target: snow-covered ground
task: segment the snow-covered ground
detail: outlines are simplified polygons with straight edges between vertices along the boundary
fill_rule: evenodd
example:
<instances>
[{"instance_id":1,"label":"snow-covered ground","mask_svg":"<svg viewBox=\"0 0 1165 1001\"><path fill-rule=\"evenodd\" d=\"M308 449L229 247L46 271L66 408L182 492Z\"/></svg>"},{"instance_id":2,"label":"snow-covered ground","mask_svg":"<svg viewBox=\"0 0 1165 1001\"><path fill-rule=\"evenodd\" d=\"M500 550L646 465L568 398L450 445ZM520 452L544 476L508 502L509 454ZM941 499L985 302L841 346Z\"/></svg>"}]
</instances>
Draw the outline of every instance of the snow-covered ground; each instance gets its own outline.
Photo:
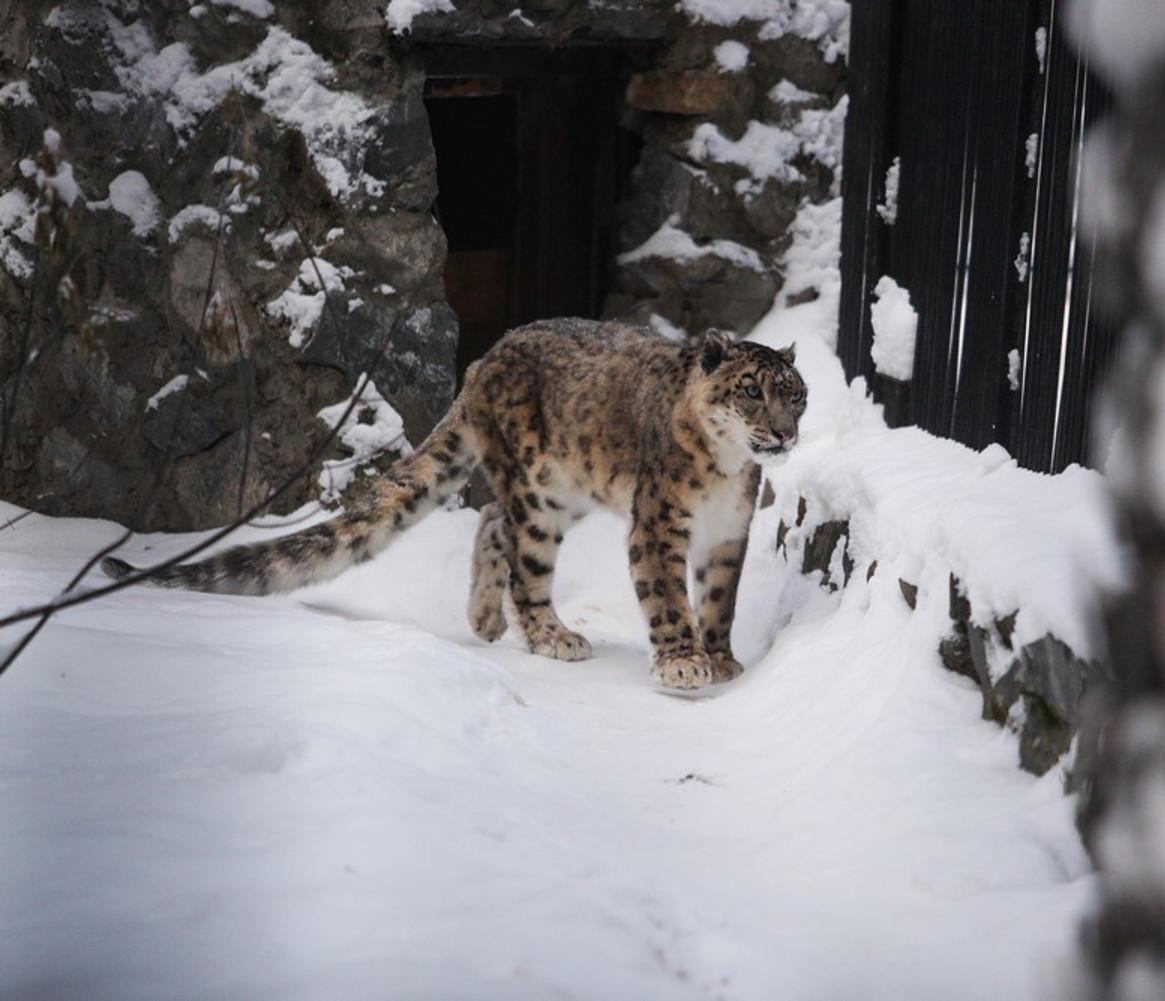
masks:
<instances>
[{"instance_id":1,"label":"snow-covered ground","mask_svg":"<svg viewBox=\"0 0 1165 1001\"><path fill-rule=\"evenodd\" d=\"M1027 564L1024 535L1066 505L1097 504L1099 476L1042 477L913 431L888 431L858 389L847 388L828 345L830 296L774 315L756 336L797 346L812 398L799 456L774 472L779 502L757 514L744 578L734 645L749 671L705 700L668 697L649 685L646 636L627 571L621 523L595 514L567 536L555 589L563 618L595 643L596 659L573 665L529 656L510 634L492 648L473 637L464 619L474 512L438 512L375 560L332 583L282 598L244 598L134 588L59 615L0 682L0 996L13 998L564 999L1022 1000L1048 996L1094 885L1055 771L1039 781L1017 769L1015 737L980 718L975 686L941 668L935 648L947 628L947 564L1008 546L1022 572L998 595L982 580L983 602L1035 591L1085 557L1112 573L1113 547L1100 529L1058 554L1038 532ZM49 597L116 526L32 515L0 531L0 609ZM846 507L859 557L881 554L880 570L831 595L776 553L777 522L795 487ZM1080 593L1064 586L1034 605L1032 632L1067 617ZM141 536L123 550L129 560L167 556L185 543L179 536ZM917 611L907 609L896 577L909 571L920 586ZM950 513L977 527L963 545ZM935 504L953 488L972 504ZM270 537L279 519L242 537Z\"/></svg>"}]
</instances>

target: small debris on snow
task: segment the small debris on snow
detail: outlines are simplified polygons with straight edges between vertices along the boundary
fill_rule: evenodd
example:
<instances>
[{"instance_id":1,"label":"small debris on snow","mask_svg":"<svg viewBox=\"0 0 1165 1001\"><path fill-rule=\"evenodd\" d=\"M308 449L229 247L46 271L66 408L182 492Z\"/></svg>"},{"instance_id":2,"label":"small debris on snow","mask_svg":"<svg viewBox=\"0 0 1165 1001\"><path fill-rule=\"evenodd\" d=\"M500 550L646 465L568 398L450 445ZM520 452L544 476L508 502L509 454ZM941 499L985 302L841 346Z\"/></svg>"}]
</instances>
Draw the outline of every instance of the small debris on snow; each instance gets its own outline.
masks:
<instances>
[{"instance_id":1,"label":"small debris on snow","mask_svg":"<svg viewBox=\"0 0 1165 1001\"><path fill-rule=\"evenodd\" d=\"M1020 388L1021 360L1020 351L1016 348L1012 348L1007 355L1007 378L1009 387L1012 392L1016 391Z\"/></svg>"},{"instance_id":2,"label":"small debris on snow","mask_svg":"<svg viewBox=\"0 0 1165 1001\"><path fill-rule=\"evenodd\" d=\"M730 73L740 72L747 66L750 57L749 48L739 41L727 40L714 47L713 54L718 68L721 72Z\"/></svg>"},{"instance_id":3,"label":"small debris on snow","mask_svg":"<svg viewBox=\"0 0 1165 1001\"><path fill-rule=\"evenodd\" d=\"M1013 263L1017 273L1019 282L1025 283L1029 272L1029 257L1031 242L1030 234L1025 232L1020 236L1019 252Z\"/></svg>"},{"instance_id":4,"label":"small debris on snow","mask_svg":"<svg viewBox=\"0 0 1165 1001\"><path fill-rule=\"evenodd\" d=\"M900 286L889 275L884 275L875 286L870 311L873 340L870 351L875 368L880 374L902 381L908 381L912 378L918 317L911 304L908 291Z\"/></svg>"},{"instance_id":5,"label":"small debris on snow","mask_svg":"<svg viewBox=\"0 0 1165 1001\"><path fill-rule=\"evenodd\" d=\"M363 387L356 404L338 435L339 441L351 451L351 455L342 459L328 461L323 464L318 481L321 488L320 498L323 503L330 504L336 502L359 470L384 451L395 451L408 455L412 450L404 434L403 419L381 395L372 380L361 374L356 381L357 388ZM345 400L321 410L317 416L333 429L355 396L355 392Z\"/></svg>"},{"instance_id":6,"label":"small debris on snow","mask_svg":"<svg viewBox=\"0 0 1165 1001\"><path fill-rule=\"evenodd\" d=\"M887 170L884 185L884 194L882 202L875 206L875 210L884 223L890 226L894 225L897 219L901 158L896 156Z\"/></svg>"},{"instance_id":7,"label":"small debris on snow","mask_svg":"<svg viewBox=\"0 0 1165 1001\"><path fill-rule=\"evenodd\" d=\"M675 226L680 217L673 215L650 237L638 247L619 255L617 262L623 265L651 258L661 258L673 260L689 260L709 256L716 256L754 271L763 272L765 267L759 255L753 250L733 241L725 240L714 240L704 245L697 245L690 235Z\"/></svg>"},{"instance_id":8,"label":"small debris on snow","mask_svg":"<svg viewBox=\"0 0 1165 1001\"><path fill-rule=\"evenodd\" d=\"M174 377L149 398L145 408L147 412L155 410L161 401L167 397L183 390L188 386L190 377L183 374Z\"/></svg>"}]
</instances>

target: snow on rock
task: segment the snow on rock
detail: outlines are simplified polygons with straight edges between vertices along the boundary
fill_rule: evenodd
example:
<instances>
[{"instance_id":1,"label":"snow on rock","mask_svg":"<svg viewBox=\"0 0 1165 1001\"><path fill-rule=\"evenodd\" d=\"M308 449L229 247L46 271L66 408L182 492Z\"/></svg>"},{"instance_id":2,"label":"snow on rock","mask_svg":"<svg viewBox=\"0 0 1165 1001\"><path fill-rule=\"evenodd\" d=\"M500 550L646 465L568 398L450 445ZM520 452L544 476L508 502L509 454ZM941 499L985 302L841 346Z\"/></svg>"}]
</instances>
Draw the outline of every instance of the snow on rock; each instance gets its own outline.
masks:
<instances>
[{"instance_id":1,"label":"snow on rock","mask_svg":"<svg viewBox=\"0 0 1165 1001\"><path fill-rule=\"evenodd\" d=\"M238 11L260 20L270 19L274 12L274 8L270 0L207 0L211 5Z\"/></svg>"},{"instance_id":2,"label":"snow on rock","mask_svg":"<svg viewBox=\"0 0 1165 1001\"><path fill-rule=\"evenodd\" d=\"M802 203L790 228L791 242L781 261L785 281L778 299L779 306L786 306L790 298L814 290L818 293L815 299L798 307L797 315L809 319L813 327L830 347L836 347L838 310L841 288L839 264L842 199L838 196L825 203L816 204L807 200Z\"/></svg>"},{"instance_id":3,"label":"snow on rock","mask_svg":"<svg viewBox=\"0 0 1165 1001\"><path fill-rule=\"evenodd\" d=\"M876 369L880 374L903 381L908 381L912 378L918 318L911 304L908 291L900 286L889 276L883 276L874 287L870 315L873 337L870 353Z\"/></svg>"},{"instance_id":4,"label":"snow on rock","mask_svg":"<svg viewBox=\"0 0 1165 1001\"><path fill-rule=\"evenodd\" d=\"M33 271L31 253L35 238L35 210L29 198L19 189L11 189L0 194L0 266L12 276L23 279L31 276Z\"/></svg>"},{"instance_id":5,"label":"snow on rock","mask_svg":"<svg viewBox=\"0 0 1165 1001\"><path fill-rule=\"evenodd\" d=\"M130 220L133 234L143 239L157 230L161 220L161 205L146 177L137 170L127 170L111 180L107 200L89 203L89 209L111 208ZM193 221L193 217L179 218L180 213L171 220L169 232L172 243L184 227ZM175 229L175 219L179 223ZM202 206L188 208L207 208Z\"/></svg>"},{"instance_id":6,"label":"snow on rock","mask_svg":"<svg viewBox=\"0 0 1165 1001\"><path fill-rule=\"evenodd\" d=\"M286 320L292 326L289 340L292 346L298 348L303 346L319 321L324 310L327 292L344 289L344 280L353 276L354 272L349 266L337 266L318 256L302 260L296 280L281 295L267 304L266 311L275 318Z\"/></svg>"},{"instance_id":7,"label":"snow on rock","mask_svg":"<svg viewBox=\"0 0 1165 1001\"><path fill-rule=\"evenodd\" d=\"M698 162L708 161L735 164L745 168L751 176L736 183L737 192L747 194L758 192L766 179L788 182L801 180L804 175L790 162L798 153L813 157L833 171L835 194L840 190L841 149L848 98L843 98L829 109L803 109L794 124L788 128L754 120L749 122L742 136L735 140L729 138L713 123L703 123L696 128L688 144L688 155Z\"/></svg>"},{"instance_id":8,"label":"snow on rock","mask_svg":"<svg viewBox=\"0 0 1165 1001\"><path fill-rule=\"evenodd\" d=\"M687 340L688 334L684 329L672 323L664 317L653 313L649 318L649 324L659 334L669 340L683 342Z\"/></svg>"},{"instance_id":9,"label":"snow on rock","mask_svg":"<svg viewBox=\"0 0 1165 1001\"><path fill-rule=\"evenodd\" d=\"M157 409L162 400L178 392L185 390L189 383L190 375L182 374L174 377L148 399L146 406L146 411L152 411Z\"/></svg>"},{"instance_id":10,"label":"snow on rock","mask_svg":"<svg viewBox=\"0 0 1165 1001\"><path fill-rule=\"evenodd\" d=\"M722 26L732 26L744 21L761 22L757 36L764 41L791 34L816 42L828 62L847 57L849 42L850 12L848 0L680 0L679 7L691 20Z\"/></svg>"},{"instance_id":11,"label":"snow on rock","mask_svg":"<svg viewBox=\"0 0 1165 1001\"><path fill-rule=\"evenodd\" d=\"M651 258L661 258L675 260L690 260L708 256L719 257L741 267L760 272L764 271L765 267L759 255L752 249L730 240L720 239L698 245L689 234L677 228L678 216L672 216L650 237L638 247L619 255L618 263L625 264Z\"/></svg>"},{"instance_id":12,"label":"snow on rock","mask_svg":"<svg viewBox=\"0 0 1165 1001\"><path fill-rule=\"evenodd\" d=\"M331 429L336 427L359 390L358 402L342 426L338 436L338 441L352 453L343 459L325 461L318 479L321 490L320 500L327 504L336 503L360 469L366 466L377 456L388 450L408 455L412 450L405 436L403 419L378 391L372 380L361 374L356 380L356 389L350 398L320 410L318 417Z\"/></svg>"},{"instance_id":13,"label":"snow on rock","mask_svg":"<svg viewBox=\"0 0 1165 1001\"><path fill-rule=\"evenodd\" d=\"M230 224L229 217L221 213L217 209L210 206L199 204L192 204L184 207L169 220L167 231L168 238L170 243L176 243L184 230L193 225L200 225L213 232L218 232L220 228L229 230Z\"/></svg>"},{"instance_id":14,"label":"snow on rock","mask_svg":"<svg viewBox=\"0 0 1165 1001\"><path fill-rule=\"evenodd\" d=\"M770 89L768 95L769 99L776 103L792 104L803 103L819 99L819 95L814 94L798 87L788 80L782 80Z\"/></svg>"},{"instance_id":15,"label":"snow on rock","mask_svg":"<svg viewBox=\"0 0 1165 1001\"><path fill-rule=\"evenodd\" d=\"M739 41L727 40L717 45L713 50L713 55L718 68L721 72L733 73L742 71L748 64L750 56L748 47Z\"/></svg>"},{"instance_id":16,"label":"snow on rock","mask_svg":"<svg viewBox=\"0 0 1165 1001\"><path fill-rule=\"evenodd\" d=\"M390 0L385 11L385 19L391 31L397 34L404 34L410 32L413 19L421 14L432 13L451 13L456 10L450 0Z\"/></svg>"},{"instance_id":17,"label":"snow on rock","mask_svg":"<svg viewBox=\"0 0 1165 1001\"><path fill-rule=\"evenodd\" d=\"M72 206L81 193L75 178L71 163L61 159L61 136L56 130L49 128L44 131L43 138L44 147L52 156L54 169L51 173L39 166L36 173L36 185L41 192L48 192L68 206Z\"/></svg>"},{"instance_id":18,"label":"snow on rock","mask_svg":"<svg viewBox=\"0 0 1165 1001\"><path fill-rule=\"evenodd\" d=\"M808 306L776 307L750 337L776 347L797 340L797 364L809 386L809 401L798 446L771 474L778 500L778 515L790 525L797 520L798 498L805 497L812 523L833 519L849 521L849 551L857 566L856 581L876 559L878 572L919 584L920 591L944 602L950 573L959 579L971 604L973 622L986 627L1018 610L1013 641L1016 649L1052 633L1084 658L1098 655L1087 615L1098 593L1121 587L1126 571L1110 518L1107 485L1100 473L1074 466L1054 477L1020 468L1002 447L994 444L979 452L913 427L889 429L860 378L848 386L840 364L813 322L805 322Z\"/></svg>"},{"instance_id":19,"label":"snow on rock","mask_svg":"<svg viewBox=\"0 0 1165 1001\"><path fill-rule=\"evenodd\" d=\"M900 156L896 156L887 170L884 185L884 192L882 201L875 206L875 210L884 223L891 226L897 221L901 160Z\"/></svg>"},{"instance_id":20,"label":"snow on rock","mask_svg":"<svg viewBox=\"0 0 1165 1001\"><path fill-rule=\"evenodd\" d=\"M178 41L159 49L147 25L140 21L122 22L109 10L104 11L108 37L117 54L113 62L120 84L131 93L160 100L181 145L187 141L202 117L220 104L233 86L260 101L266 114L303 134L314 163L332 194L344 198L377 182L358 170L362 145L369 137L368 121L375 112L356 94L329 89L328 83L335 77L335 68L307 44L278 26L270 27L260 44L244 59L200 71L187 44Z\"/></svg>"},{"instance_id":21,"label":"snow on rock","mask_svg":"<svg viewBox=\"0 0 1165 1001\"><path fill-rule=\"evenodd\" d=\"M802 179L801 173L789 162L800 150L800 139L791 130L757 121L750 121L743 135L735 141L726 137L714 123L706 122L696 128L688 145L688 153L694 160L736 164L747 169L752 179L739 182L737 186L740 191L759 191L762 182L770 177L785 183Z\"/></svg>"},{"instance_id":22,"label":"snow on rock","mask_svg":"<svg viewBox=\"0 0 1165 1001\"><path fill-rule=\"evenodd\" d=\"M36 101L26 80L12 80L0 86L0 107L11 107L34 106Z\"/></svg>"}]
</instances>

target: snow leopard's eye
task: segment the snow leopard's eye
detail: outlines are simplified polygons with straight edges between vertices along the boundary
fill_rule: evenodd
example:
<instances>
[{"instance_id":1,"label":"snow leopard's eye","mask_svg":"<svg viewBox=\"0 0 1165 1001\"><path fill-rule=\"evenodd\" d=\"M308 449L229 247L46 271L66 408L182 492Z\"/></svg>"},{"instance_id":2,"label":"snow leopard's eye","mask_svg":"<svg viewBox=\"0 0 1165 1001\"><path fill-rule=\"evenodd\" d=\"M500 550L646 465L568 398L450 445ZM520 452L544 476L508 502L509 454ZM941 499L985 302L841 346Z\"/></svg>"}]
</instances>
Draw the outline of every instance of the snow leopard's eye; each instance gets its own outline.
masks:
<instances>
[{"instance_id":1,"label":"snow leopard's eye","mask_svg":"<svg viewBox=\"0 0 1165 1001\"><path fill-rule=\"evenodd\" d=\"M763 397L763 393L759 386L755 383L747 383L744 388L744 392L747 397L754 400L759 400Z\"/></svg>"}]
</instances>

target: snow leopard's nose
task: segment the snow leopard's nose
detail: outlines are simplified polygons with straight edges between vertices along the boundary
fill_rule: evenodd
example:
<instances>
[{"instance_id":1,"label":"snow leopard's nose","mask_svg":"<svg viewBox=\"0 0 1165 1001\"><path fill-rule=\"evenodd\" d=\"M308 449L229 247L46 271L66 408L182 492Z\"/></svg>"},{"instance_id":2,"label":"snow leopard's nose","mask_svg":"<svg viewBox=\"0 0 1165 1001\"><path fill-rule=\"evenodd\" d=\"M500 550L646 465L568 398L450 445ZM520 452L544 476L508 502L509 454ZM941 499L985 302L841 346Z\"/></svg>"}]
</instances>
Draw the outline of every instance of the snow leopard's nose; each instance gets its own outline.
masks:
<instances>
[{"instance_id":1,"label":"snow leopard's nose","mask_svg":"<svg viewBox=\"0 0 1165 1001\"><path fill-rule=\"evenodd\" d=\"M774 429L773 435L777 443L786 449L792 447L795 443L797 439L797 432L794 430L778 430Z\"/></svg>"}]
</instances>

